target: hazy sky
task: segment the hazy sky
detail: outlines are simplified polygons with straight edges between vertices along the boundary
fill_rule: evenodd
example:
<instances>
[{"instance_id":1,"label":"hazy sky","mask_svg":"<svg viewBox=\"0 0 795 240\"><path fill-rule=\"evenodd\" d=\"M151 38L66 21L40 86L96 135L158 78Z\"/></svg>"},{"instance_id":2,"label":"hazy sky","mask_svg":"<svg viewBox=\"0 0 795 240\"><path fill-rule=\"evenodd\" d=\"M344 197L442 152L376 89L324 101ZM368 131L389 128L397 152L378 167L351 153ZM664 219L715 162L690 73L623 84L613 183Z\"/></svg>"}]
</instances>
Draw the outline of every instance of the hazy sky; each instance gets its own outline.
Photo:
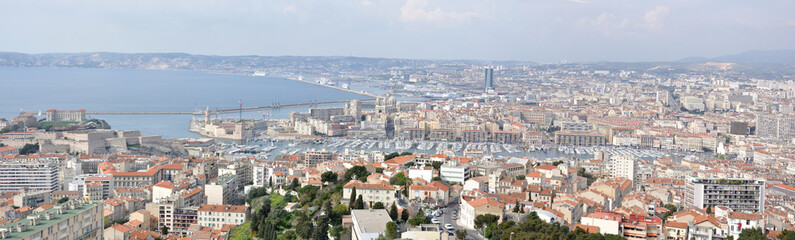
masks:
<instances>
[{"instance_id":1,"label":"hazy sky","mask_svg":"<svg viewBox=\"0 0 795 240\"><path fill-rule=\"evenodd\" d=\"M330 55L401 58L559 61L591 61L598 60L631 61L673 60L691 56L719 56L751 50L795 49L795 0L711 0L707 1L689 0L432 0L257 0L247 1L225 0L212 1L198 0L179 1L159 0L119 1L96 1L0 1L0 50L30 53L111 51L116 52L178 52L219 55L278 55L325 56Z\"/></svg>"}]
</instances>

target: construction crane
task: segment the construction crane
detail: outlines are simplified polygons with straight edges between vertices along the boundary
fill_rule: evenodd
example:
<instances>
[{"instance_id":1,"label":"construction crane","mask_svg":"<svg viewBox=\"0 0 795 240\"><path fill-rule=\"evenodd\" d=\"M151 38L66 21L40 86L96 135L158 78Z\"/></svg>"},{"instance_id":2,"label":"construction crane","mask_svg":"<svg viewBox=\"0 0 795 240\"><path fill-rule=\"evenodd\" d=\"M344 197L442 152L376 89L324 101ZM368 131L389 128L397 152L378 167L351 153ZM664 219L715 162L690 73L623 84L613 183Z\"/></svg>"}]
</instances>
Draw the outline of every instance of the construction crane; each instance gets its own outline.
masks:
<instances>
[{"instance_id":1,"label":"construction crane","mask_svg":"<svg viewBox=\"0 0 795 240\"><path fill-rule=\"evenodd\" d=\"M267 113L263 112L258 112L262 115L263 119L266 119L267 116L267 120L270 121L270 118L272 114L269 112Z\"/></svg>"}]
</instances>

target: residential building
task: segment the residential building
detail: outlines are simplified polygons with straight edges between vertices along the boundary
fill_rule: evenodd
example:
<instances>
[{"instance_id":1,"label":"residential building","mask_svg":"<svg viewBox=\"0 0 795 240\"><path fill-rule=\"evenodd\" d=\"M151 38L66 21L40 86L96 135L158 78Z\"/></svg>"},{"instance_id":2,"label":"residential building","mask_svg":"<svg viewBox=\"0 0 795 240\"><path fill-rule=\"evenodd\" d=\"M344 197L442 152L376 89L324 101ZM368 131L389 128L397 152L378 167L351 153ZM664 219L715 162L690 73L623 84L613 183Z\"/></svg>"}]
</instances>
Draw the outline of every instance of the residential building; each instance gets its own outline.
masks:
<instances>
[{"instance_id":1,"label":"residential building","mask_svg":"<svg viewBox=\"0 0 795 240\"><path fill-rule=\"evenodd\" d=\"M237 175L226 174L228 175L221 175L216 178L209 183L205 185L205 192L207 196L207 203L211 205L223 205L230 204L231 202L239 192L237 179Z\"/></svg>"},{"instance_id":2,"label":"residential building","mask_svg":"<svg viewBox=\"0 0 795 240\"><path fill-rule=\"evenodd\" d=\"M35 190L57 191L61 189L61 184L59 178L60 172L60 168L56 162L32 160L13 160L0 162L0 193L11 191L19 191L24 189Z\"/></svg>"},{"instance_id":3,"label":"residential building","mask_svg":"<svg viewBox=\"0 0 795 240\"><path fill-rule=\"evenodd\" d=\"M94 239L98 240L103 239L103 211L102 202L87 202L70 200L40 212L27 216L26 219L4 225L0 225L0 238L9 239Z\"/></svg>"},{"instance_id":4,"label":"residential building","mask_svg":"<svg viewBox=\"0 0 795 240\"><path fill-rule=\"evenodd\" d=\"M425 180L426 182L430 182L432 180L433 176L433 171L434 171L433 167L429 166L420 165L418 166L414 166L408 169L408 178L412 179L419 178Z\"/></svg>"},{"instance_id":5,"label":"residential building","mask_svg":"<svg viewBox=\"0 0 795 240\"><path fill-rule=\"evenodd\" d=\"M9 154L18 154L19 152L17 148L9 146L3 146L1 147L0 148L0 156L8 155Z\"/></svg>"},{"instance_id":6,"label":"residential building","mask_svg":"<svg viewBox=\"0 0 795 240\"><path fill-rule=\"evenodd\" d=\"M331 161L333 156L333 153L323 150L308 150L303 156L303 161L306 166L314 166L318 163L329 161Z\"/></svg>"},{"instance_id":7,"label":"residential building","mask_svg":"<svg viewBox=\"0 0 795 240\"><path fill-rule=\"evenodd\" d=\"M574 132L556 131L555 134L555 143L559 145L591 146L604 145L608 144L607 139L604 135L598 133L582 132Z\"/></svg>"},{"instance_id":8,"label":"residential building","mask_svg":"<svg viewBox=\"0 0 795 240\"><path fill-rule=\"evenodd\" d=\"M765 223L765 219L762 214L756 213L746 213L733 211L728 214L727 218L728 224L728 234L734 237L734 239L739 239L739 234L745 229L751 229L755 228L764 229L766 228Z\"/></svg>"},{"instance_id":9,"label":"residential building","mask_svg":"<svg viewBox=\"0 0 795 240\"><path fill-rule=\"evenodd\" d=\"M608 167L611 177L620 177L632 180L633 184L639 182L637 178L638 174L638 170L637 159L631 156L627 155L620 156L613 157L609 162Z\"/></svg>"},{"instance_id":10,"label":"residential building","mask_svg":"<svg viewBox=\"0 0 795 240\"><path fill-rule=\"evenodd\" d=\"M247 217L248 206L220 205L202 204L198 209L198 225L205 227L210 227L216 230L220 230L225 225L238 225L243 223L246 221Z\"/></svg>"},{"instance_id":11,"label":"residential building","mask_svg":"<svg viewBox=\"0 0 795 240\"><path fill-rule=\"evenodd\" d=\"M724 206L736 211L762 212L765 208L765 180L742 179L732 178L728 179L706 178L695 178L691 177L686 180L686 185L685 200L686 206L702 209L708 207Z\"/></svg>"},{"instance_id":12,"label":"residential building","mask_svg":"<svg viewBox=\"0 0 795 240\"><path fill-rule=\"evenodd\" d=\"M689 238L687 239L703 240L724 239L728 236L728 232L723 228L720 222L717 218L707 215L700 215L702 216L695 217L692 224L689 228L688 233Z\"/></svg>"},{"instance_id":13,"label":"residential building","mask_svg":"<svg viewBox=\"0 0 795 240\"><path fill-rule=\"evenodd\" d=\"M440 178L444 181L459 183L462 183L471 177L470 171L470 164L462 164L457 161L450 161L440 166Z\"/></svg>"},{"instance_id":14,"label":"residential building","mask_svg":"<svg viewBox=\"0 0 795 240\"><path fill-rule=\"evenodd\" d=\"M468 229L475 229L475 218L479 215L492 214L498 216L501 220L504 212L505 204L502 203L494 199L486 197L482 197L467 201L466 199L462 198L461 200L460 211L459 215L458 224Z\"/></svg>"},{"instance_id":15,"label":"residential building","mask_svg":"<svg viewBox=\"0 0 795 240\"><path fill-rule=\"evenodd\" d=\"M384 206L388 206L396 200L396 195L397 193L394 187L388 184L381 183L375 184L361 182L357 180L352 180L345 185L343 189L343 198L342 202L348 203L350 200L351 193L354 187L356 190L356 195L362 197L364 203L368 206L380 201Z\"/></svg>"},{"instance_id":16,"label":"residential building","mask_svg":"<svg viewBox=\"0 0 795 240\"><path fill-rule=\"evenodd\" d=\"M672 221L668 221L664 223L664 229L665 238L663 239L670 240L688 240L687 236L689 227L688 223Z\"/></svg>"},{"instance_id":17,"label":"residential building","mask_svg":"<svg viewBox=\"0 0 795 240\"><path fill-rule=\"evenodd\" d=\"M581 218L580 223L585 225L598 227L598 233L602 234L606 234L621 235L621 224L623 215L615 212L597 211L598 212L591 213Z\"/></svg>"},{"instance_id":18,"label":"residential building","mask_svg":"<svg viewBox=\"0 0 795 240\"><path fill-rule=\"evenodd\" d=\"M758 114L756 120L756 135L762 138L776 139L790 141L795 138L795 115L793 114L778 115L768 114Z\"/></svg>"},{"instance_id":19,"label":"residential building","mask_svg":"<svg viewBox=\"0 0 795 240\"><path fill-rule=\"evenodd\" d=\"M386 234L386 224L392 221L387 210L385 209L371 209L365 210L360 209L351 211L351 219L353 224L351 234L351 240L375 240L387 235Z\"/></svg>"},{"instance_id":20,"label":"residential building","mask_svg":"<svg viewBox=\"0 0 795 240\"><path fill-rule=\"evenodd\" d=\"M24 207L26 206L32 208L36 208L42 205L46 204L50 204L51 198L51 191L44 190L42 191L24 191L19 194L13 196L13 206L18 207Z\"/></svg>"},{"instance_id":21,"label":"residential building","mask_svg":"<svg viewBox=\"0 0 795 240\"><path fill-rule=\"evenodd\" d=\"M447 205L450 201L450 188L438 181L434 181L427 184L423 186L412 185L409 189L409 199L436 204Z\"/></svg>"}]
</instances>

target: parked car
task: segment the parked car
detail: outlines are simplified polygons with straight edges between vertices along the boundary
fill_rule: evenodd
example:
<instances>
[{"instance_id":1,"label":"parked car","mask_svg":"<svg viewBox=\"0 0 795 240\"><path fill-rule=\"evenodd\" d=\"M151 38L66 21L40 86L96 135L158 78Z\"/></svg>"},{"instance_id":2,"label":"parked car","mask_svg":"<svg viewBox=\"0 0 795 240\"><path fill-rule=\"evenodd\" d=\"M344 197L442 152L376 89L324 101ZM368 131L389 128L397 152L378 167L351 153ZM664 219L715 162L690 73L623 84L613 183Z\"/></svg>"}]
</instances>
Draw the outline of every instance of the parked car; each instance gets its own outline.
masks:
<instances>
[{"instance_id":1,"label":"parked car","mask_svg":"<svg viewBox=\"0 0 795 240\"><path fill-rule=\"evenodd\" d=\"M451 231L455 230L455 229L453 225L448 223L449 224L445 224L445 228L449 231Z\"/></svg>"},{"instance_id":2,"label":"parked car","mask_svg":"<svg viewBox=\"0 0 795 240\"><path fill-rule=\"evenodd\" d=\"M434 218L433 220L432 218L432 223L435 224L440 224L440 221L438 219Z\"/></svg>"}]
</instances>

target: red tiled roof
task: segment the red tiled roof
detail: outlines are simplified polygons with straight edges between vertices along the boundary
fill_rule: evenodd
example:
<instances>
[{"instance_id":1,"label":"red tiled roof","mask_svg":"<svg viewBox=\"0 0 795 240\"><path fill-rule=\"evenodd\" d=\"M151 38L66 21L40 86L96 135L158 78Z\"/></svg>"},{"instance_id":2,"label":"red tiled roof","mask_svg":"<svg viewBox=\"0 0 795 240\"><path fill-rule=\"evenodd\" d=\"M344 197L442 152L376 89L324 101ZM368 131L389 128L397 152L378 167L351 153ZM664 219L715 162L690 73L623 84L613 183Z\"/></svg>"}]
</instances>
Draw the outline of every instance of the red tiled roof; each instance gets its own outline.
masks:
<instances>
[{"instance_id":1,"label":"red tiled roof","mask_svg":"<svg viewBox=\"0 0 795 240\"><path fill-rule=\"evenodd\" d=\"M557 166L551 165L541 165L536 167L535 168L535 169L550 170L557 169Z\"/></svg>"},{"instance_id":2,"label":"red tiled roof","mask_svg":"<svg viewBox=\"0 0 795 240\"><path fill-rule=\"evenodd\" d=\"M500 209L504 208L504 204L498 201L491 198L485 197L483 198L479 198L468 202L469 205L473 207L477 207L485 205L489 205L499 207Z\"/></svg>"},{"instance_id":3,"label":"red tiled roof","mask_svg":"<svg viewBox=\"0 0 795 240\"><path fill-rule=\"evenodd\" d=\"M246 212L248 207L247 206L227 205L216 205L202 204L198 210L199 211L220 212L229 212L244 213Z\"/></svg>"},{"instance_id":4,"label":"red tiled roof","mask_svg":"<svg viewBox=\"0 0 795 240\"><path fill-rule=\"evenodd\" d=\"M599 227L595 226L585 225L581 224L577 224L574 226L574 230L575 229L579 228L584 230L589 233L599 233Z\"/></svg>"},{"instance_id":5,"label":"red tiled roof","mask_svg":"<svg viewBox=\"0 0 795 240\"><path fill-rule=\"evenodd\" d=\"M163 181L154 185L154 186L168 189L172 189L173 187L173 183L169 181Z\"/></svg>"}]
</instances>

